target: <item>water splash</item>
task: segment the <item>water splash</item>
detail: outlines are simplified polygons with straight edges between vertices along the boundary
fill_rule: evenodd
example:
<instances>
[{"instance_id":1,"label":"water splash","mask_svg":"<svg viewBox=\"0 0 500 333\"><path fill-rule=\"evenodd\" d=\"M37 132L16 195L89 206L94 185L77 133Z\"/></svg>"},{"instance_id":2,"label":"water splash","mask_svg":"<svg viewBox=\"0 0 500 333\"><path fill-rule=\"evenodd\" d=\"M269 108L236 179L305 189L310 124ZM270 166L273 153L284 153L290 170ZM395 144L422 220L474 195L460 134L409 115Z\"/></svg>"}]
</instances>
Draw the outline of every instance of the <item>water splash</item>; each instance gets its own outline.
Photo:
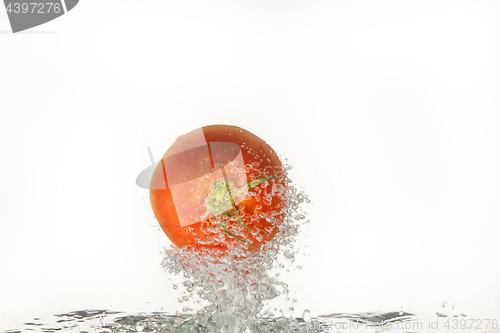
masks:
<instances>
[{"instance_id":1,"label":"water splash","mask_svg":"<svg viewBox=\"0 0 500 333\"><path fill-rule=\"evenodd\" d=\"M181 333L192 332L205 333L214 332L213 328L201 326L198 320L199 316L191 314L172 314L160 312L146 313L128 313L105 310L80 310L61 314L54 314L40 315L25 323L22 328L3 331L7 333L18 333L26 331L35 332L86 332L109 333L129 333L140 332L163 333ZM268 317L257 317L253 324L253 329L248 329L243 332L298 332L302 333L323 332L375 332L381 330L388 332L402 332L398 326L405 327L407 332L427 332L427 327L418 324L442 319L438 314L427 317L418 317L413 314L396 312L380 313L366 313L354 314L340 313L324 315L313 317L309 311L305 311L302 318ZM442 332L455 332L456 330L441 329Z\"/></svg>"},{"instance_id":2,"label":"water splash","mask_svg":"<svg viewBox=\"0 0 500 333\"><path fill-rule=\"evenodd\" d=\"M169 274L182 275L184 292L178 301L182 303L197 298L208 303L191 318L195 327L207 329L211 332L235 333L240 332L259 332L263 317L272 313L264 308L264 302L289 293L288 285L278 279L279 273L271 275L271 270L285 268L284 262L294 263L297 250L294 247L295 239L299 232L299 227L306 215L301 206L305 202L310 202L306 194L293 187L287 173L292 167L284 166L279 174L286 176L286 181L269 186L265 183L257 190L267 191L265 197L279 195L286 203L275 216L279 215L281 222L274 225L279 230L272 240L262 245L258 251L249 252L244 244L238 244L227 251L222 249L185 247L181 248L172 247L165 251L165 257L161 264ZM251 172L250 180L265 177L271 172L276 174L276 170L260 170L253 165L246 165L243 172ZM282 325L285 321L289 325L290 318L285 318L281 309L282 317L274 321L279 331L283 329ZM270 327L266 327L266 331L271 332ZM256 218L269 218L264 215ZM289 297L285 296L288 302Z\"/></svg>"}]
</instances>

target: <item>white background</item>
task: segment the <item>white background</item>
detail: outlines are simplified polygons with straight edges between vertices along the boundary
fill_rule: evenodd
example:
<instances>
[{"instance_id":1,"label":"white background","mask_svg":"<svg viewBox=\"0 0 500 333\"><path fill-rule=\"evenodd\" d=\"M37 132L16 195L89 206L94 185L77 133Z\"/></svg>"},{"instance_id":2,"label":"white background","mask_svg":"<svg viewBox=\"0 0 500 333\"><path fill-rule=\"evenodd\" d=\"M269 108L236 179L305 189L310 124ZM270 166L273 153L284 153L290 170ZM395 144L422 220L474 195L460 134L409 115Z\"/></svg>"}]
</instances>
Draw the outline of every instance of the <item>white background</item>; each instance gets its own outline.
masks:
<instances>
[{"instance_id":1,"label":"white background","mask_svg":"<svg viewBox=\"0 0 500 333\"><path fill-rule=\"evenodd\" d=\"M148 191L135 186L135 177L150 164L147 146L158 159L176 137L202 125L220 123L239 125L262 137L293 166L293 181L307 192L313 203L305 207L311 222L300 237L301 250L296 262L304 267L284 277L297 300L295 316L308 307L314 315L337 312L394 311L456 312L486 316L500 313L500 61L500 4L496 1L391 1L387 0L313 1L298 0L116 1L84 0L64 17L22 33L12 35L5 10L0 13L0 321L8 319L10 311L69 311L90 308L136 311L181 310L167 274L160 269L161 249L171 243L158 228L149 205Z\"/></svg>"}]
</instances>

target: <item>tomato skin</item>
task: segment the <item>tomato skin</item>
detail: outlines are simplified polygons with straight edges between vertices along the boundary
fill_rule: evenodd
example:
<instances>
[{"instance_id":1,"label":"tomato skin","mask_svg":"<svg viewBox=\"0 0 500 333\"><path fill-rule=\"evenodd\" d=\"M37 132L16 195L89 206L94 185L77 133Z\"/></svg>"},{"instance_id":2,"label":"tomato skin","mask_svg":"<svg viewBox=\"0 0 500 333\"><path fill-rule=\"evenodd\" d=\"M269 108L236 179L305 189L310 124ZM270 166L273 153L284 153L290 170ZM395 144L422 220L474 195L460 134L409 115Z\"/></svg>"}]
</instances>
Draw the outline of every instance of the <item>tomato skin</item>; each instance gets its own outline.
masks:
<instances>
[{"instance_id":1,"label":"tomato skin","mask_svg":"<svg viewBox=\"0 0 500 333\"><path fill-rule=\"evenodd\" d=\"M210 125L190 132L178 138L165 154L153 173L150 189L150 198L153 211L162 229L175 246L180 247L189 246L215 248L227 250L235 246L241 246L244 239L248 251L254 251L275 236L284 217L283 209L286 204L285 193L288 179L284 175L283 166L278 156L268 144L250 132L236 126L222 125ZM208 214L205 199L213 190L213 184L223 179L240 189L256 179L265 176L275 177L265 181L247 191L233 206L244 224L248 227L248 232L234 220L229 219L222 215L215 216ZM239 239L231 236L222 229L219 222L222 216L225 224ZM274 192L275 184L279 184L282 191Z\"/></svg>"}]
</instances>

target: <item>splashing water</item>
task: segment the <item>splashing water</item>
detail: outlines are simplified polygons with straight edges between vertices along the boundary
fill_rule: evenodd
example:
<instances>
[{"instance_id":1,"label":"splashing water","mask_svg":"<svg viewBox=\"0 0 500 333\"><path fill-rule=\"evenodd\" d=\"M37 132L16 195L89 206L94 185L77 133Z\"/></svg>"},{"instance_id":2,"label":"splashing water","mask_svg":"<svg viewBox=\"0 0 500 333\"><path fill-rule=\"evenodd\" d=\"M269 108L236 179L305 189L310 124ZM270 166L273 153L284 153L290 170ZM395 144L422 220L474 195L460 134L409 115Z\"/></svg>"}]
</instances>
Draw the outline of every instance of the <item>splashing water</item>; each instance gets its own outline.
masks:
<instances>
[{"instance_id":1,"label":"splashing water","mask_svg":"<svg viewBox=\"0 0 500 333\"><path fill-rule=\"evenodd\" d=\"M287 284L271 276L270 272L276 261L285 261L294 262L296 250L294 246L295 238L298 234L300 224L305 217L301 207L304 202L310 202L307 195L290 185L291 181L288 177L287 171L292 167L284 166L282 172L286 178L287 186L282 186L276 194L285 199L286 204L279 213L283 218L281 223L276 225L278 232L272 240L262 245L258 251L250 252L246 251L245 246L231 248L229 252L223 250L187 247L181 248L172 247L165 251L165 257L162 262L162 266L168 273L176 275L182 274L184 280L182 286L185 291L179 302L183 303L197 297L209 303L197 312L191 319L189 331L198 332L222 332L226 333L249 332L261 332L262 318L258 315L267 316L273 313L263 311L264 301L276 298L289 292ZM289 327L289 320L283 317L274 323L278 332L283 330L283 324ZM250 177L255 179L267 175L264 173ZM267 325L265 331L274 332L273 328ZM245 168L247 172L253 168L250 164ZM284 268L283 264L276 267ZM192 310L190 307L182 310ZM174 285L174 289L179 286Z\"/></svg>"},{"instance_id":2,"label":"splashing water","mask_svg":"<svg viewBox=\"0 0 500 333\"><path fill-rule=\"evenodd\" d=\"M20 333L25 331L46 333L51 332L77 332L120 333L146 332L161 333L201 332L210 332L210 328L202 326L197 322L199 315L181 314L174 315L160 312L146 313L127 313L105 310L80 310L61 314L40 314L24 323L22 328L5 330L4 333ZM382 330L386 332L434 332L427 329L427 323L442 320L439 327L445 328L444 324L449 318L445 315L437 313L420 317L410 313L402 312L374 313L363 313L355 314L339 313L312 317L306 309L302 318L278 318L264 317L256 318L254 322L254 330L249 329L243 332L309 332L376 332ZM451 328L439 330L443 332L463 332L463 330L455 330ZM469 317L461 313L460 318ZM452 320L457 316L451 316Z\"/></svg>"}]
</instances>

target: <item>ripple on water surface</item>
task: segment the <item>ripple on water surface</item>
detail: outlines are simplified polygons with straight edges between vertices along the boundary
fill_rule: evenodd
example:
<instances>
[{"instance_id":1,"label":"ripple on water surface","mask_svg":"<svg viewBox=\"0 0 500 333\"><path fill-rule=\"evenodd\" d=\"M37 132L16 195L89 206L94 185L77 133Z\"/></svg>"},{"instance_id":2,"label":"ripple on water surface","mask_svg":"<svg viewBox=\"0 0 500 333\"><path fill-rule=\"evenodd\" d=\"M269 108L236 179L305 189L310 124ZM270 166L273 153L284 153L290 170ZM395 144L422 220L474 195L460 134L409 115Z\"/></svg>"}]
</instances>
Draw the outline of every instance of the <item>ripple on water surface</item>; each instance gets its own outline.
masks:
<instances>
[{"instance_id":1,"label":"ripple on water surface","mask_svg":"<svg viewBox=\"0 0 500 333\"><path fill-rule=\"evenodd\" d=\"M489 326L480 329L464 327L452 328L454 320L458 322L465 320L478 322L477 320L464 314L448 314L436 313L429 315L415 315L411 313L399 311L383 313L379 312L353 314L343 313L338 313L316 316L312 316L307 309L299 318L272 317L260 317L254 322L255 326L252 330L245 328L244 332L379 332L494 332L498 332L498 317L496 321L496 329L491 325L495 324L490 321ZM175 315L163 312L141 313L130 313L102 310L82 310L59 314L52 314L36 317L31 320L19 325L16 329L6 330L5 333L26 332L96 332L100 333L141 332L175 333L182 332L222 332L212 328L200 326L197 322L197 316L193 314L179 314Z\"/></svg>"}]
</instances>

